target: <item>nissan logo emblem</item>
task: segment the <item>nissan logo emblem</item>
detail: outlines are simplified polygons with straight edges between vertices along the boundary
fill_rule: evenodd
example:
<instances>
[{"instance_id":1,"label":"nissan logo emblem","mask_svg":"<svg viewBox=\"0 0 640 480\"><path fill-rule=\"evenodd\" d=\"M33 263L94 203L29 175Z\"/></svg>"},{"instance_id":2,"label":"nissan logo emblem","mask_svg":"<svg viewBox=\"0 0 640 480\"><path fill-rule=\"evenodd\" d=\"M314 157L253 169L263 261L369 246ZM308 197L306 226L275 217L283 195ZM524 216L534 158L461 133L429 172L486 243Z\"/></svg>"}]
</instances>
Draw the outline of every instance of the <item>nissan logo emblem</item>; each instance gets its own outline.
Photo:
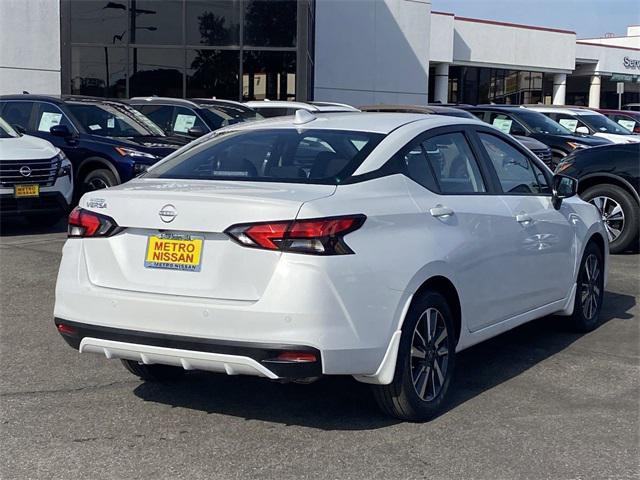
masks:
<instances>
[{"instance_id":1,"label":"nissan logo emblem","mask_svg":"<svg viewBox=\"0 0 640 480\"><path fill-rule=\"evenodd\" d=\"M22 166L19 170L19 172L22 176L27 177L28 177L31 175L32 171L30 167L28 166Z\"/></svg>"},{"instance_id":2,"label":"nissan logo emblem","mask_svg":"<svg viewBox=\"0 0 640 480\"><path fill-rule=\"evenodd\" d=\"M173 221L178 214L176 209L172 204L168 204L163 206L159 212L160 219L165 223L169 223Z\"/></svg>"}]
</instances>

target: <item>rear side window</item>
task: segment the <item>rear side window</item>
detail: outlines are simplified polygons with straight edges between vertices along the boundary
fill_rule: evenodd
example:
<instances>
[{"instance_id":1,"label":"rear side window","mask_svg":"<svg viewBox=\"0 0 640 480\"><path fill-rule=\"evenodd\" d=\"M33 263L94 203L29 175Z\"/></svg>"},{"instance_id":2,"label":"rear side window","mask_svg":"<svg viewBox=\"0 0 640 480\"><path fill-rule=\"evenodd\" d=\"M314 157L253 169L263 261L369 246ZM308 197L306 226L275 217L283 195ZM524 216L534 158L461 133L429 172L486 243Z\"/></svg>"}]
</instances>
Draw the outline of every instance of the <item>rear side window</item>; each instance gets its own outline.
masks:
<instances>
[{"instance_id":1,"label":"rear side window","mask_svg":"<svg viewBox=\"0 0 640 480\"><path fill-rule=\"evenodd\" d=\"M425 151L427 162L433 172L441 193L449 194L486 192L486 188L476 160L464 135L459 132L455 132L432 137L423 142L422 146Z\"/></svg>"},{"instance_id":2,"label":"rear side window","mask_svg":"<svg viewBox=\"0 0 640 480\"><path fill-rule=\"evenodd\" d=\"M2 113L4 120L12 126L19 126L28 131L32 131L33 129L30 123L30 119L34 103L35 102L23 101L8 101L3 104Z\"/></svg>"},{"instance_id":3,"label":"rear side window","mask_svg":"<svg viewBox=\"0 0 640 480\"><path fill-rule=\"evenodd\" d=\"M550 191L546 178L542 171L534 164L521 152L501 139L493 135L479 132L479 136L483 145L486 150L495 170L501 185L503 192L513 194L532 194L536 195L549 193Z\"/></svg>"},{"instance_id":4,"label":"rear side window","mask_svg":"<svg viewBox=\"0 0 640 480\"><path fill-rule=\"evenodd\" d=\"M179 155L159 164L148 172L147 177L154 178L267 181L291 183L308 183L337 184L349 177L382 139L384 135L366 132L323 130L309 130L300 132L294 129L274 129L227 132L202 143L197 144Z\"/></svg>"}]
</instances>

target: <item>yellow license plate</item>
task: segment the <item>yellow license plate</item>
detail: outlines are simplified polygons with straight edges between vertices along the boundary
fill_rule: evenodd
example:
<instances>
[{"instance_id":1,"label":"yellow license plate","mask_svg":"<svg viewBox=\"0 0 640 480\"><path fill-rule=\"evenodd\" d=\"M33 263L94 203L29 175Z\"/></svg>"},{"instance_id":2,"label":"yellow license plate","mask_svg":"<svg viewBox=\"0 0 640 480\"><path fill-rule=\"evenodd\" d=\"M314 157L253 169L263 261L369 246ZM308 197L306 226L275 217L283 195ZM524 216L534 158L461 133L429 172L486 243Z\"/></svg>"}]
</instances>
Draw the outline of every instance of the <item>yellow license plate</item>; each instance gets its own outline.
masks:
<instances>
[{"instance_id":1,"label":"yellow license plate","mask_svg":"<svg viewBox=\"0 0 640 480\"><path fill-rule=\"evenodd\" d=\"M40 192L39 188L40 188L38 184L31 184L27 185L14 185L14 197L18 198L35 197L39 197Z\"/></svg>"},{"instance_id":2,"label":"yellow license plate","mask_svg":"<svg viewBox=\"0 0 640 480\"><path fill-rule=\"evenodd\" d=\"M144 266L148 268L158 268L197 272L201 270L201 265L203 245L203 237L197 237L189 235L170 236L160 235L148 237L146 253Z\"/></svg>"}]
</instances>

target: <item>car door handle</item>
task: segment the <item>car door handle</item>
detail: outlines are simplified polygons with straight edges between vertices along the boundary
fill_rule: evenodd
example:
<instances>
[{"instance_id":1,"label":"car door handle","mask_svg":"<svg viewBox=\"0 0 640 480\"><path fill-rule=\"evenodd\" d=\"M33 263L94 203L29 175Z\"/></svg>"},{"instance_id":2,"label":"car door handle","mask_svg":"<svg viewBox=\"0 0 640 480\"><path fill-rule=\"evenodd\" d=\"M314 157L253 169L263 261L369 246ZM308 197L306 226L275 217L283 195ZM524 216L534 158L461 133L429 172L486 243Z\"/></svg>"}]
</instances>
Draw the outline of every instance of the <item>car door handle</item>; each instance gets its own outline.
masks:
<instances>
[{"instance_id":1,"label":"car door handle","mask_svg":"<svg viewBox=\"0 0 640 480\"><path fill-rule=\"evenodd\" d=\"M454 214L454 212L451 208L445 207L441 205L437 205L429 210L429 212L432 216L437 218L442 217L442 218L447 217L448 217Z\"/></svg>"},{"instance_id":2,"label":"car door handle","mask_svg":"<svg viewBox=\"0 0 640 480\"><path fill-rule=\"evenodd\" d=\"M525 213L516 215L516 221L519 223L524 224L528 224L532 223L533 220L532 217L527 214L523 214Z\"/></svg>"}]
</instances>

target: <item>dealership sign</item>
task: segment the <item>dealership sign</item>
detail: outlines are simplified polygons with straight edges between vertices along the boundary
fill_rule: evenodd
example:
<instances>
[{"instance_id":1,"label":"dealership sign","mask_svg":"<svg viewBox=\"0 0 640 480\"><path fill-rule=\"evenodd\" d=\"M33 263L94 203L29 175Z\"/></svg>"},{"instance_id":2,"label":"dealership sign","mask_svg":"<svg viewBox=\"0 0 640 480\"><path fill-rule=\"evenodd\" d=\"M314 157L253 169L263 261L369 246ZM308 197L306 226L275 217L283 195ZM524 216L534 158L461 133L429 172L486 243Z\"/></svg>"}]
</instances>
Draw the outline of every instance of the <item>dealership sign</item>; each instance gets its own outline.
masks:
<instances>
[{"instance_id":1,"label":"dealership sign","mask_svg":"<svg viewBox=\"0 0 640 480\"><path fill-rule=\"evenodd\" d=\"M630 69L639 69L640 71L640 60L627 57L624 57L623 62L625 68Z\"/></svg>"}]
</instances>

